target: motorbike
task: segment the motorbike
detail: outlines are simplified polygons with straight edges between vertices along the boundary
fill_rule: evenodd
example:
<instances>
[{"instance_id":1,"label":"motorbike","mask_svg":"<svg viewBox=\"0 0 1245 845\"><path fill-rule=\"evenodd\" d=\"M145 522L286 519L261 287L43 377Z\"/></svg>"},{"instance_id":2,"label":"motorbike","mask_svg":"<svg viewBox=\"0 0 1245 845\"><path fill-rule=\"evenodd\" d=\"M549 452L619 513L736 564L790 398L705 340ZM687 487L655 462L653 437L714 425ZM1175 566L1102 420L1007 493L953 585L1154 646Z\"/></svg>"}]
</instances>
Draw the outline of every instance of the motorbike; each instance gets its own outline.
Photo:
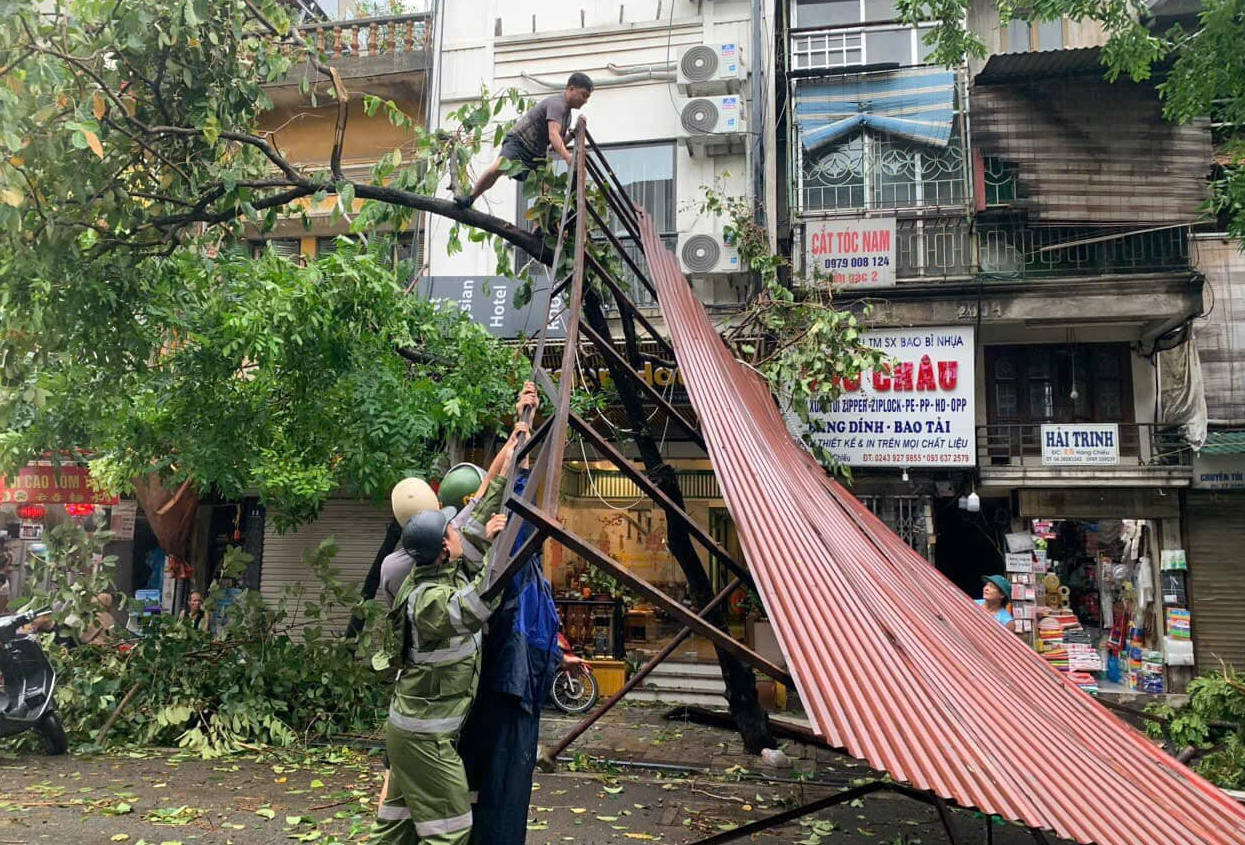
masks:
<instances>
[{"instance_id":1,"label":"motorbike","mask_svg":"<svg viewBox=\"0 0 1245 845\"><path fill-rule=\"evenodd\" d=\"M580 714L591 710L596 704L599 698L599 686L589 666L588 673L581 677L572 674L567 670L561 669L555 674L551 696L552 702L556 708L567 714ZM572 653L572 646L564 635L558 632L558 643L564 653Z\"/></svg>"},{"instance_id":2,"label":"motorbike","mask_svg":"<svg viewBox=\"0 0 1245 845\"><path fill-rule=\"evenodd\" d=\"M0 677L4 681L0 693L0 738L32 730L42 737L49 754L58 755L68 752L68 741L57 711L54 694L56 674L36 636L21 632L22 628L50 612L49 608L0 617Z\"/></svg>"}]
</instances>

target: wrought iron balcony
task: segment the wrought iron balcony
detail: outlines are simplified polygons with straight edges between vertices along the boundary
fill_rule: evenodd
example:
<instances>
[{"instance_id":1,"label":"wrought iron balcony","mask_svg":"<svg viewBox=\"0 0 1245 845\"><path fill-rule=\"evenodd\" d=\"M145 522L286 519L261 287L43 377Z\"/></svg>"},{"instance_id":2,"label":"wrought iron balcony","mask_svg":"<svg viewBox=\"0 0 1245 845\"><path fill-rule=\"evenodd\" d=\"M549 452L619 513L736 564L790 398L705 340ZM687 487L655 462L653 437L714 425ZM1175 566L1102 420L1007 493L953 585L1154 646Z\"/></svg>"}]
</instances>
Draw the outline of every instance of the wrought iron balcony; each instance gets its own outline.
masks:
<instances>
[{"instance_id":1,"label":"wrought iron balcony","mask_svg":"<svg viewBox=\"0 0 1245 845\"><path fill-rule=\"evenodd\" d=\"M1124 274L1186 270L1190 268L1188 227L1150 229L1110 227L1038 226L1013 219L993 220L978 218L977 225L980 272L996 279L1023 279L1078 275Z\"/></svg>"}]
</instances>

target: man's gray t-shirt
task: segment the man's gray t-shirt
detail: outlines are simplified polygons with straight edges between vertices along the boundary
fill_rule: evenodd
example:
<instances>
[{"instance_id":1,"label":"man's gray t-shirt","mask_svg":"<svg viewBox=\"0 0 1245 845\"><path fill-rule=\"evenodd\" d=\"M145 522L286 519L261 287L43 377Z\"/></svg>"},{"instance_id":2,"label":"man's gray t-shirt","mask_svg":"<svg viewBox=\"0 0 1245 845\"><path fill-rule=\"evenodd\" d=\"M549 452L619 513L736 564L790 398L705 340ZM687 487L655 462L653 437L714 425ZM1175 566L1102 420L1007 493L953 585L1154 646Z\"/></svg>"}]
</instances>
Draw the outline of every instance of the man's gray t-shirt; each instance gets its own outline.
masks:
<instances>
[{"instance_id":1,"label":"man's gray t-shirt","mask_svg":"<svg viewBox=\"0 0 1245 845\"><path fill-rule=\"evenodd\" d=\"M570 108L563 92L546 98L524 114L507 135L518 141L534 157L542 157L549 145L548 122L556 122L565 129L570 119Z\"/></svg>"}]
</instances>

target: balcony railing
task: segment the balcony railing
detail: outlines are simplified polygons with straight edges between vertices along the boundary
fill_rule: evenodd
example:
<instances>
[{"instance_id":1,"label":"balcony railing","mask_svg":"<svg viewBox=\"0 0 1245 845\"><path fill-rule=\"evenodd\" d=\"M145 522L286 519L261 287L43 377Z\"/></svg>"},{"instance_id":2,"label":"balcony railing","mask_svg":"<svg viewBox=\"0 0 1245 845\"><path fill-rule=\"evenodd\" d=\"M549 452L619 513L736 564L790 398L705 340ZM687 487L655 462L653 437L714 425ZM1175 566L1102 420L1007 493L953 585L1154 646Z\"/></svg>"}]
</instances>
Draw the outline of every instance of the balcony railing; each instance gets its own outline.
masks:
<instances>
[{"instance_id":1,"label":"balcony railing","mask_svg":"<svg viewBox=\"0 0 1245 845\"><path fill-rule=\"evenodd\" d=\"M323 21L298 27L300 32L311 37L318 48L332 58L347 56L362 57L399 54L420 51L426 48L428 13L415 13L405 15L367 18L342 21Z\"/></svg>"},{"instance_id":2,"label":"balcony railing","mask_svg":"<svg viewBox=\"0 0 1245 845\"><path fill-rule=\"evenodd\" d=\"M981 273L998 278L1037 278L1069 275L1124 274L1188 269L1190 265L1187 226L1129 233L1120 229L1060 226L1034 226L1015 221L997 222L978 220Z\"/></svg>"},{"instance_id":3,"label":"balcony railing","mask_svg":"<svg viewBox=\"0 0 1245 845\"><path fill-rule=\"evenodd\" d=\"M899 279L931 279L969 276L973 271L974 260L969 221L966 217L945 217L900 218L896 222L896 274Z\"/></svg>"},{"instance_id":4,"label":"balcony railing","mask_svg":"<svg viewBox=\"0 0 1245 845\"><path fill-rule=\"evenodd\" d=\"M1193 452L1180 427L1168 424L1119 422L1118 467L1187 467L1192 465ZM977 427L978 465L983 468L994 467L1043 467L1042 448L1041 423L997 423ZM1062 464L1065 469L1082 469L1096 465L1090 464Z\"/></svg>"}]
</instances>

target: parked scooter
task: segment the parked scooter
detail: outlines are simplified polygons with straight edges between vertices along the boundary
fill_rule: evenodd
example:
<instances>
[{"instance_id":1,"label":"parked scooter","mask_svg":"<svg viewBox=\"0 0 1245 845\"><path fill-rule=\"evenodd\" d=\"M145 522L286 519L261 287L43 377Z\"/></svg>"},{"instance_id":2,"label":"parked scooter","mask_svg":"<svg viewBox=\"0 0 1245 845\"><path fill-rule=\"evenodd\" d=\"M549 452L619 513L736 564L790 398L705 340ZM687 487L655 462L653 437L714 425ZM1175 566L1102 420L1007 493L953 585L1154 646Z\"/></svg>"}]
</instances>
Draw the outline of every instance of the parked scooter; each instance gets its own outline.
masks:
<instances>
[{"instance_id":1,"label":"parked scooter","mask_svg":"<svg viewBox=\"0 0 1245 845\"><path fill-rule=\"evenodd\" d=\"M0 617L0 676L3 680L3 687L0 691L0 738L32 729L42 736L49 754L63 755L68 749L68 741L56 709L54 694L56 675L36 636L20 632L22 628L51 611L47 608Z\"/></svg>"},{"instance_id":2,"label":"parked scooter","mask_svg":"<svg viewBox=\"0 0 1245 845\"><path fill-rule=\"evenodd\" d=\"M579 677L564 669L559 669L554 678L551 699L556 708L565 713L574 715L587 712L593 708L599 699L599 689L597 681L591 671L591 667L585 665L588 671L586 675ZM558 636L559 647L566 653L572 653L573 649L567 638L559 631Z\"/></svg>"}]
</instances>

